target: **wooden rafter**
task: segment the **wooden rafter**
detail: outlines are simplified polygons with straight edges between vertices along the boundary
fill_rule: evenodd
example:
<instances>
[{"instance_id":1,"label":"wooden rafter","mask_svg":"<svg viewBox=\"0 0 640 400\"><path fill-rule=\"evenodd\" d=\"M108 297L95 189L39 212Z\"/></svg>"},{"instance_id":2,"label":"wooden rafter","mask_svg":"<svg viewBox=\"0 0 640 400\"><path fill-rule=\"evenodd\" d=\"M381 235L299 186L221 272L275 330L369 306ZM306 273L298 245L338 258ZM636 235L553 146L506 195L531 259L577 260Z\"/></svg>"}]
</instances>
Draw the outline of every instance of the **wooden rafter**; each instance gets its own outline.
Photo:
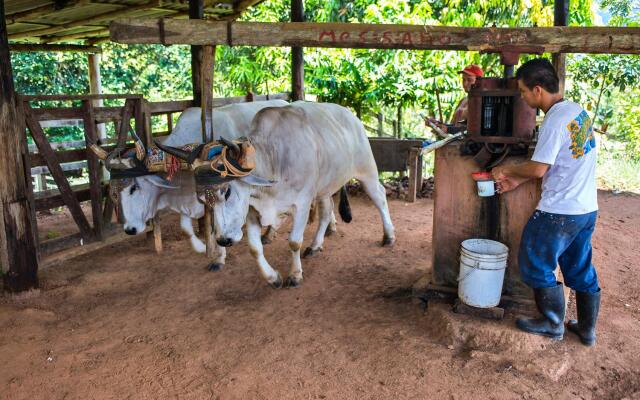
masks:
<instances>
[{"instance_id":1,"label":"wooden rafter","mask_svg":"<svg viewBox=\"0 0 640 400\"><path fill-rule=\"evenodd\" d=\"M53 34L77 27L91 25L104 21L108 21L128 15L135 12L159 6L162 0L153 0L153 1L137 6L131 6L121 9L104 13L88 18L46 28L20 32L9 35L9 39L18 39L31 37L35 37Z\"/></svg>"},{"instance_id":2,"label":"wooden rafter","mask_svg":"<svg viewBox=\"0 0 640 400\"><path fill-rule=\"evenodd\" d=\"M69 45L54 45L32 44L10 44L9 47L10 51L15 52L74 52L97 53L102 53L102 48L95 46Z\"/></svg>"},{"instance_id":3,"label":"wooden rafter","mask_svg":"<svg viewBox=\"0 0 640 400\"><path fill-rule=\"evenodd\" d=\"M162 37L158 19L124 19L112 22L110 29L112 40L119 43L142 44L152 43L210 45L226 44L254 46L291 46L314 47L437 50L500 51L509 50L533 53L540 52L635 54L640 54L640 28L600 27L544 27L522 28L474 28L437 26L299 22L285 23L235 22L228 26L227 22L199 20L164 20Z\"/></svg>"},{"instance_id":4,"label":"wooden rafter","mask_svg":"<svg viewBox=\"0 0 640 400\"><path fill-rule=\"evenodd\" d=\"M92 37L99 36L103 37L109 33L109 30L106 28L98 28L94 30L81 32L62 36L55 36L47 37L40 39L40 42L45 44L50 43L61 42L73 40L84 39Z\"/></svg>"}]
</instances>

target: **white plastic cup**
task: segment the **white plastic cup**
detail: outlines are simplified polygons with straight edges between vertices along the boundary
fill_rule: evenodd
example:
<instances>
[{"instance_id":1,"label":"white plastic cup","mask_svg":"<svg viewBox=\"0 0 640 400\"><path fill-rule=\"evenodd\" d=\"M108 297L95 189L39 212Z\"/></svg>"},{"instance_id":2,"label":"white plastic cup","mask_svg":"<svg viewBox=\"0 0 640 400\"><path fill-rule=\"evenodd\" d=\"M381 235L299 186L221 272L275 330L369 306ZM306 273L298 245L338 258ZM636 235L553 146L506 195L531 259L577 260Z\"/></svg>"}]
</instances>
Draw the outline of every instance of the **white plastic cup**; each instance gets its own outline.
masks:
<instances>
[{"instance_id":1,"label":"white plastic cup","mask_svg":"<svg viewBox=\"0 0 640 400\"><path fill-rule=\"evenodd\" d=\"M477 181L478 193L479 196L484 197L488 197L493 196L496 192L495 186L495 182L492 180L484 180L482 181Z\"/></svg>"}]
</instances>

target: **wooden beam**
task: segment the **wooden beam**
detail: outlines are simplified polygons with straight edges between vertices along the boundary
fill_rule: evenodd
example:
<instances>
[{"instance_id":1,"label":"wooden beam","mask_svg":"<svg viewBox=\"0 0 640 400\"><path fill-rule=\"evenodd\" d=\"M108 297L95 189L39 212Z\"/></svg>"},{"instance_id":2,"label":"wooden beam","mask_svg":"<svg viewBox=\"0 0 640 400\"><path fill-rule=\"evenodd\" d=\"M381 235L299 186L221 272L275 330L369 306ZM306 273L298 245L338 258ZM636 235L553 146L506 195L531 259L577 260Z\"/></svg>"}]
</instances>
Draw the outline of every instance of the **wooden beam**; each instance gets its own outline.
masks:
<instances>
[{"instance_id":1,"label":"wooden beam","mask_svg":"<svg viewBox=\"0 0 640 400\"><path fill-rule=\"evenodd\" d=\"M64 175L56 156L38 122L30 113L31 108L25 101L24 106L26 123L29 130L34 141L38 147L39 152L45 159L50 172L54 179L62 197L79 229L86 242L90 241L92 237L91 229L78 201L75 197L68 181Z\"/></svg>"},{"instance_id":2,"label":"wooden beam","mask_svg":"<svg viewBox=\"0 0 640 400\"><path fill-rule=\"evenodd\" d=\"M109 34L109 29L102 27L93 27L96 29L77 33L61 36L52 36L48 37L40 38L40 43L49 43L62 42L81 39L86 39L91 38L96 36L103 37Z\"/></svg>"},{"instance_id":3,"label":"wooden beam","mask_svg":"<svg viewBox=\"0 0 640 400\"><path fill-rule=\"evenodd\" d=\"M234 22L229 25L225 22L201 20L164 20L164 43L169 44L214 45L226 44L254 46L287 46L351 48L409 49L418 50L459 50L497 52L507 49L524 52L606 53L611 54L640 54L640 28L632 27L545 27L523 28L483 28L401 25L297 22L287 23ZM161 43L158 19L123 19L111 23L110 30L112 40L119 43L140 44Z\"/></svg>"},{"instance_id":4,"label":"wooden beam","mask_svg":"<svg viewBox=\"0 0 640 400\"><path fill-rule=\"evenodd\" d=\"M34 222L32 218L33 211L29 199L29 184L25 166L28 165L26 139L22 115L17 105L13 80L4 11L4 1L0 1L0 155L0 224L0 268L3 275L4 289L9 291L16 292L38 287L38 256Z\"/></svg>"},{"instance_id":5,"label":"wooden beam","mask_svg":"<svg viewBox=\"0 0 640 400\"><path fill-rule=\"evenodd\" d=\"M9 49L13 52L81 52L97 54L102 52L101 48L97 46L69 45L71 44L58 45L36 44L19 44L10 44Z\"/></svg>"},{"instance_id":6,"label":"wooden beam","mask_svg":"<svg viewBox=\"0 0 640 400\"><path fill-rule=\"evenodd\" d=\"M102 99L106 100L121 99L138 99L144 96L140 94L90 94L88 95L21 95L20 98L23 101L62 101L85 100L93 100Z\"/></svg>"},{"instance_id":7,"label":"wooden beam","mask_svg":"<svg viewBox=\"0 0 640 400\"><path fill-rule=\"evenodd\" d=\"M302 47L299 46L295 46L291 48L292 64L291 68L292 74L292 97L294 101L300 100L304 100L304 52ZM291 22L304 22L304 5L303 0L292 0L291 7Z\"/></svg>"},{"instance_id":8,"label":"wooden beam","mask_svg":"<svg viewBox=\"0 0 640 400\"><path fill-rule=\"evenodd\" d=\"M31 37L35 37L53 34L59 32L81 26L93 25L100 22L108 21L128 15L138 11L154 7L159 5L160 0L154 0L152 1L141 5L133 6L127 6L122 9L96 15L92 17L74 21L52 27L27 31L17 33L9 35L9 38L14 39Z\"/></svg>"}]
</instances>

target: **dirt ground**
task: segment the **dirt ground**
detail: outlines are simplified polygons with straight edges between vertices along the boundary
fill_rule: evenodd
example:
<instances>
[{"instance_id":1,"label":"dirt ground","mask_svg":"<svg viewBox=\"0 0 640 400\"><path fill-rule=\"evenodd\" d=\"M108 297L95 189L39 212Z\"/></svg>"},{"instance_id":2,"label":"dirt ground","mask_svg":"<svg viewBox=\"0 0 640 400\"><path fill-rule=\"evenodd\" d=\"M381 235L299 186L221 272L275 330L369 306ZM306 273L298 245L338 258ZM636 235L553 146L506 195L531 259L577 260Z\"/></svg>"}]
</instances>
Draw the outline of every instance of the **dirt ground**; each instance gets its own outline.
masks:
<instances>
[{"instance_id":1,"label":"dirt ground","mask_svg":"<svg viewBox=\"0 0 640 400\"><path fill-rule=\"evenodd\" d=\"M301 288L273 290L262 280L245 244L231 247L225 269L215 273L206 271L206 257L193 253L187 240L177 231L177 218L164 218L165 256L156 256L145 240L130 240L40 271L42 289L25 294L0 297L0 399L539 399L640 399L640 272L637 267L640 256L640 197L600 192L601 211L594 241L594 258L604 291L597 347L585 348L570 333L560 343L516 331L511 313L502 321L486 321L452 313L447 304L430 304L426 312L411 295L412 284L429 272L431 261L431 230L433 202L427 199L411 204L391 199L390 207L397 231L397 245L391 249L378 247L383 232L375 209L366 198L352 198L354 222L340 225L338 234L327 239L324 252L303 262L305 280ZM289 259L285 228L266 250L266 258L286 277ZM305 237L308 244L314 226L310 226Z\"/></svg>"}]
</instances>

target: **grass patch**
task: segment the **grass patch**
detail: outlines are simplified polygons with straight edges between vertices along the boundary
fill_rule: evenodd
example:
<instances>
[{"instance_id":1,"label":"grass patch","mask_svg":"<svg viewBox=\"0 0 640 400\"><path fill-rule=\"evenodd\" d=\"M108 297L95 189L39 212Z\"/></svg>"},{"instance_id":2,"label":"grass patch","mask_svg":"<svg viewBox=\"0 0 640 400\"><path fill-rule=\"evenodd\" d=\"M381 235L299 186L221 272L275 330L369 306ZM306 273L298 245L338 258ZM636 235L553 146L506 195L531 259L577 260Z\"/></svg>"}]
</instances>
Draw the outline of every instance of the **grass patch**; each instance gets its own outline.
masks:
<instances>
[{"instance_id":1,"label":"grass patch","mask_svg":"<svg viewBox=\"0 0 640 400\"><path fill-rule=\"evenodd\" d=\"M623 153L602 151L598 154L597 171L598 188L616 191L625 191L629 192L640 193L640 160L631 158Z\"/></svg>"}]
</instances>

